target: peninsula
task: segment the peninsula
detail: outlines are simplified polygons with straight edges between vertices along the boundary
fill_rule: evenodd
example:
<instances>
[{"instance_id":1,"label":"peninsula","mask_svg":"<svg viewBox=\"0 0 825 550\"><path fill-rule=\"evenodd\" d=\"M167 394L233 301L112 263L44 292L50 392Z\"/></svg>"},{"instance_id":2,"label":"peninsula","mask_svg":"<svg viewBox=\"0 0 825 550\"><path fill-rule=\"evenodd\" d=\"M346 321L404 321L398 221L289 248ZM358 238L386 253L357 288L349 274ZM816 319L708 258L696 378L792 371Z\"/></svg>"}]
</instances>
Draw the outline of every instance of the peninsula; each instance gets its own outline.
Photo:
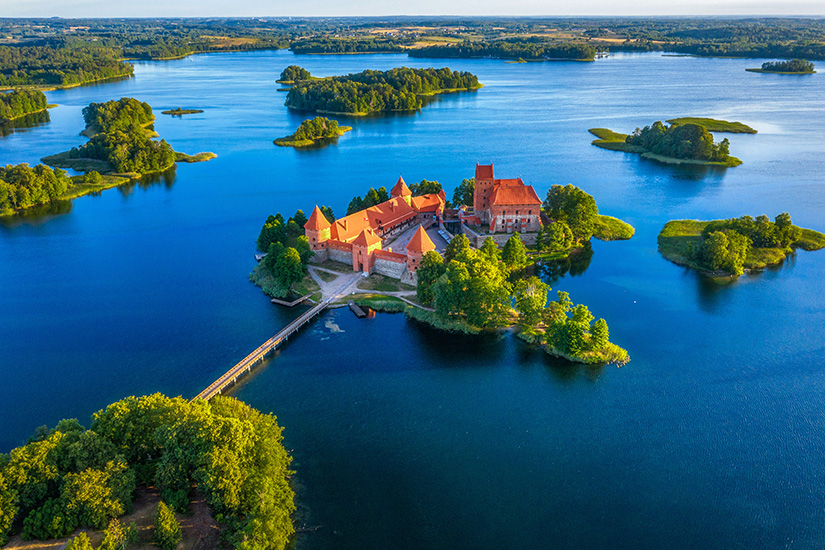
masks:
<instances>
[{"instance_id":1,"label":"peninsula","mask_svg":"<svg viewBox=\"0 0 825 550\"><path fill-rule=\"evenodd\" d=\"M47 103L47 99L44 93L38 90L16 90L6 93L0 93L0 124L6 124L31 114L42 112L50 108L57 107Z\"/></svg>"},{"instance_id":2,"label":"peninsula","mask_svg":"<svg viewBox=\"0 0 825 550\"><path fill-rule=\"evenodd\" d=\"M476 76L468 72L452 71L448 68L436 69L417 69L402 67L384 71L364 71L359 73L313 80L300 80L289 90L285 104L288 108L326 114L362 116L387 112L416 111L423 106L423 97L444 93L475 90L482 87Z\"/></svg>"},{"instance_id":3,"label":"peninsula","mask_svg":"<svg viewBox=\"0 0 825 550\"><path fill-rule=\"evenodd\" d=\"M812 74L816 73L814 63L801 59L794 59L788 61L766 62L762 64L761 68L747 68L745 71L761 73L788 74L799 75Z\"/></svg>"},{"instance_id":4,"label":"peninsula","mask_svg":"<svg viewBox=\"0 0 825 550\"><path fill-rule=\"evenodd\" d=\"M591 143L595 146L611 150L639 154L645 158L668 164L693 164L732 167L740 165L743 161L729 154L730 141L726 138L719 143L714 142L713 137L705 126L691 122L683 123L675 123L668 126L657 120L653 125L635 129L633 134L621 134L605 128L592 128L588 131L598 138Z\"/></svg>"},{"instance_id":5,"label":"peninsula","mask_svg":"<svg viewBox=\"0 0 825 550\"><path fill-rule=\"evenodd\" d=\"M727 276L738 277L744 273L780 263L798 248L809 251L825 248L825 234L815 231L794 226L788 213L781 213L772 221L764 215L753 218L749 216L715 221L675 220L667 223L658 236L659 251L667 259L679 265L686 266L712 276Z\"/></svg>"},{"instance_id":6,"label":"peninsula","mask_svg":"<svg viewBox=\"0 0 825 550\"><path fill-rule=\"evenodd\" d=\"M298 148L330 143L339 137L352 130L351 126L340 126L336 120L331 120L324 117L315 117L314 119L310 119L303 121L295 132L289 136L283 138L279 138L274 140L275 145L286 147L294 147Z\"/></svg>"}]
</instances>

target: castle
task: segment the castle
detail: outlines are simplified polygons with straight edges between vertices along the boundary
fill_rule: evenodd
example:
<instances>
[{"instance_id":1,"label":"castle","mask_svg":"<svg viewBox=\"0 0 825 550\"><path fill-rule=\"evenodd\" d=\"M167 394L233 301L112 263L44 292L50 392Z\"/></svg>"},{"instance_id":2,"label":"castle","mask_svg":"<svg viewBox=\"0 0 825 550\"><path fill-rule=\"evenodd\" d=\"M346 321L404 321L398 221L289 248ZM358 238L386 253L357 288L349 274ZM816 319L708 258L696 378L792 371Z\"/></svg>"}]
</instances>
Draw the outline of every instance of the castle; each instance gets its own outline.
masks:
<instances>
[{"instance_id":1,"label":"castle","mask_svg":"<svg viewBox=\"0 0 825 550\"><path fill-rule=\"evenodd\" d=\"M354 272L377 273L411 283L415 283L415 273L424 254L437 248L427 231L431 226L441 229L440 233L449 237L443 226L446 196L443 190L436 194L414 196L400 176L391 191L389 200L354 213L330 223L316 205L304 228L310 247L315 253L314 261L322 262L330 260L351 265ZM532 186L526 186L521 179L494 179L493 165L476 165L475 176L474 212L459 212L460 226L468 223L485 227L490 233L537 232L541 226L540 217L541 202ZM419 226L401 251L394 251L390 245L397 241L402 242L414 226Z\"/></svg>"}]
</instances>

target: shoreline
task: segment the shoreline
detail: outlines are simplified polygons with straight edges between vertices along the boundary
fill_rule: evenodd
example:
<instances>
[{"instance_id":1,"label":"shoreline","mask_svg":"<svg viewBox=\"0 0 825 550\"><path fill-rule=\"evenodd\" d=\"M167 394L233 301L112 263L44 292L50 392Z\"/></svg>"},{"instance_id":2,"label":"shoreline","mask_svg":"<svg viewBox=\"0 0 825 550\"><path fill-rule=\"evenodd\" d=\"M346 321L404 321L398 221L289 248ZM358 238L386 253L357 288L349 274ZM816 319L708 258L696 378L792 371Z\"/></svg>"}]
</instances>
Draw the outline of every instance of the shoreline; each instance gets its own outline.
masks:
<instances>
[{"instance_id":1,"label":"shoreline","mask_svg":"<svg viewBox=\"0 0 825 550\"><path fill-rule=\"evenodd\" d=\"M42 84L27 84L3 87L0 87L0 91L20 89L33 89L43 91L51 91L64 90L91 84L99 83L134 77L134 72L97 79L85 81L78 83L62 85Z\"/></svg>"},{"instance_id":2,"label":"shoreline","mask_svg":"<svg viewBox=\"0 0 825 550\"><path fill-rule=\"evenodd\" d=\"M774 71L766 70L758 68L746 68L745 70L748 72L761 73L770 74L793 75L807 75L816 74L817 72L816 70L800 72L782 71Z\"/></svg>"},{"instance_id":3,"label":"shoreline","mask_svg":"<svg viewBox=\"0 0 825 550\"><path fill-rule=\"evenodd\" d=\"M280 147L285 147L302 148L311 147L317 144L321 146L326 145L323 143L318 143L327 140L336 140L354 128L350 126L338 126L338 135L330 137L321 137L312 139L300 140L293 140L294 134L273 140L274 144Z\"/></svg>"}]
</instances>

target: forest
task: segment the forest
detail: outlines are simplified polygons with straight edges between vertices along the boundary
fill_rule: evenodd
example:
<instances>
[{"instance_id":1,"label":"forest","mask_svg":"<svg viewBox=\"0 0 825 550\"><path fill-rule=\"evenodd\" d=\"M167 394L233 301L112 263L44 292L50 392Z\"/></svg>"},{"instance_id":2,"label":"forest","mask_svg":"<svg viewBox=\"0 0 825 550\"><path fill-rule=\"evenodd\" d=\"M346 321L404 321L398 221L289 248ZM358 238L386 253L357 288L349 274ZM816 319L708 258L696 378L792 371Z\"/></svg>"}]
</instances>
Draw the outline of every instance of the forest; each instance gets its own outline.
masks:
<instances>
[{"instance_id":1,"label":"forest","mask_svg":"<svg viewBox=\"0 0 825 550\"><path fill-rule=\"evenodd\" d=\"M324 117L315 117L315 118L302 121L297 130L289 136L274 140L275 144L281 146L289 146L298 147L311 145L320 140L328 140L339 137L353 128L345 126L340 126L336 120L331 120Z\"/></svg>"},{"instance_id":2,"label":"forest","mask_svg":"<svg viewBox=\"0 0 825 550\"><path fill-rule=\"evenodd\" d=\"M214 516L223 526L222 536L230 547L252 550L283 550L295 530L289 517L295 509L293 491L289 484L291 460L282 443L281 429L272 415L263 414L236 399L218 396L210 401L188 401L156 394L150 396L125 398L94 414L89 430L74 419L61 420L52 430L41 426L26 444L0 456L0 544L4 544L10 535L21 532L24 539L49 539L65 537L80 528L113 530L120 524L112 521L130 511L137 490L152 485L160 491L164 506L185 513L196 490L203 494ZM129 535L125 533L113 548L124 548ZM81 548L85 535L81 535L70 547Z\"/></svg>"},{"instance_id":3,"label":"forest","mask_svg":"<svg viewBox=\"0 0 825 550\"><path fill-rule=\"evenodd\" d=\"M59 197L72 185L72 181L62 169L53 169L45 165L40 164L32 168L27 164L0 166L0 213L21 209L36 205L50 202Z\"/></svg>"},{"instance_id":4,"label":"forest","mask_svg":"<svg viewBox=\"0 0 825 550\"><path fill-rule=\"evenodd\" d=\"M628 144L642 148L655 154L673 158L725 163L730 159L729 150L730 141L726 138L719 143L715 143L712 136L704 126L691 123L667 126L659 120L652 125L636 130L625 139Z\"/></svg>"},{"instance_id":5,"label":"forest","mask_svg":"<svg viewBox=\"0 0 825 550\"><path fill-rule=\"evenodd\" d=\"M436 69L415 69L403 67L384 71L375 71L369 70L359 73L328 78L310 82L301 82L289 90L285 104L289 108L318 112L360 115L393 111L408 111L420 109L423 104L421 96L456 90L471 90L481 87L476 76L467 72L452 71L448 68Z\"/></svg>"},{"instance_id":6,"label":"forest","mask_svg":"<svg viewBox=\"0 0 825 550\"><path fill-rule=\"evenodd\" d=\"M291 83L302 80L307 80L311 78L311 75L309 71L297 65L290 65L282 71L277 82L282 83Z\"/></svg>"},{"instance_id":7,"label":"forest","mask_svg":"<svg viewBox=\"0 0 825 550\"><path fill-rule=\"evenodd\" d=\"M761 65L761 70L767 72L805 73L813 73L815 68L813 63L800 59L795 59L787 61L766 62Z\"/></svg>"},{"instance_id":8,"label":"forest","mask_svg":"<svg viewBox=\"0 0 825 550\"><path fill-rule=\"evenodd\" d=\"M62 86L73 85L112 78L133 75L133 66L119 60L119 52L112 49L94 46L62 47L43 46L0 46L0 87L27 86Z\"/></svg>"},{"instance_id":9,"label":"forest","mask_svg":"<svg viewBox=\"0 0 825 550\"><path fill-rule=\"evenodd\" d=\"M42 111L47 108L47 100L45 94L36 90L16 90L6 93L0 93L0 123L7 122L31 113Z\"/></svg>"},{"instance_id":10,"label":"forest","mask_svg":"<svg viewBox=\"0 0 825 550\"><path fill-rule=\"evenodd\" d=\"M468 41L458 44L435 45L411 50L407 53L410 57L425 58L489 58L534 60L547 59L588 60L593 60L597 51L595 47L591 45L576 43L554 43L535 40L524 40L507 39L495 41Z\"/></svg>"},{"instance_id":11,"label":"forest","mask_svg":"<svg viewBox=\"0 0 825 550\"><path fill-rule=\"evenodd\" d=\"M466 236L460 233L450 241L443 257L434 250L425 254L417 271L417 298L423 304L433 306L437 317L456 327L466 326L471 331L517 325L519 329L519 336L529 342L543 346L548 353L587 363L612 363L623 364L629 360L627 352L609 341L609 329L604 318L596 321L586 306L573 304L566 292L559 292L557 301L548 301L549 286L536 277L524 277L523 268L528 265L527 251L518 233L514 233L501 250L489 236L480 249L472 248Z\"/></svg>"}]
</instances>

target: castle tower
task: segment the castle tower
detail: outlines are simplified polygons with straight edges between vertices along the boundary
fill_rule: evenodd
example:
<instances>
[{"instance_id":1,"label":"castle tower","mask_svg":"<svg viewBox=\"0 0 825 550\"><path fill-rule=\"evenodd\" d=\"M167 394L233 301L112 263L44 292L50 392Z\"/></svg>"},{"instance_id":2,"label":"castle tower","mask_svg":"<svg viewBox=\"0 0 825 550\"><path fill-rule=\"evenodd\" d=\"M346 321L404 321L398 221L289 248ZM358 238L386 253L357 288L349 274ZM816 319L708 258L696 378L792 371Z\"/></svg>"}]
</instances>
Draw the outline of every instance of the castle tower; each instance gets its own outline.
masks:
<instances>
[{"instance_id":1,"label":"castle tower","mask_svg":"<svg viewBox=\"0 0 825 550\"><path fill-rule=\"evenodd\" d=\"M352 251L353 271L370 273L375 260L373 252L382 248L382 241L372 228L365 228L352 242Z\"/></svg>"},{"instance_id":2,"label":"castle tower","mask_svg":"<svg viewBox=\"0 0 825 550\"><path fill-rule=\"evenodd\" d=\"M402 177L399 177L398 181L392 189L390 193L391 198L403 198L407 204L410 204L412 195L412 193L404 181Z\"/></svg>"},{"instance_id":3,"label":"castle tower","mask_svg":"<svg viewBox=\"0 0 825 550\"><path fill-rule=\"evenodd\" d=\"M406 249L407 255L407 269L410 273L414 273L419 266L422 258L425 253L436 249L435 245L426 232L420 225L417 231L407 245Z\"/></svg>"},{"instance_id":4,"label":"castle tower","mask_svg":"<svg viewBox=\"0 0 825 550\"><path fill-rule=\"evenodd\" d=\"M316 205L310 217L304 227L305 233L312 251L318 250L326 248L325 242L330 239L330 233L331 223Z\"/></svg>"},{"instance_id":5,"label":"castle tower","mask_svg":"<svg viewBox=\"0 0 825 550\"><path fill-rule=\"evenodd\" d=\"M489 199L495 184L493 164L487 165L482 165L476 164L475 176L474 197L473 205L475 213L483 223L488 223L490 218L489 209L490 211L490 204Z\"/></svg>"}]
</instances>

